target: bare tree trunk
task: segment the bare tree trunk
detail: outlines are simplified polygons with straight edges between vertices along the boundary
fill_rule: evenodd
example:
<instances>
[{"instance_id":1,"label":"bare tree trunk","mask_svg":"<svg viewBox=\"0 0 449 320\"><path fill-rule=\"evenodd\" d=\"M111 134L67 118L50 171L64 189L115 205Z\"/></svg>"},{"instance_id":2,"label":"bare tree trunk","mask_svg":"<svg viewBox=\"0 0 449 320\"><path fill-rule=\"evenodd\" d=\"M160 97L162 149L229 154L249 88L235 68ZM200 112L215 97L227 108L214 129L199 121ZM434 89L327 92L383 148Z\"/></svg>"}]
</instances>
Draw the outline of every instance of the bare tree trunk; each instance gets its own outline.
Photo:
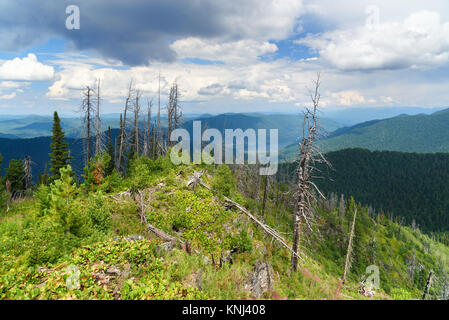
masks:
<instances>
[{"instance_id":1,"label":"bare tree trunk","mask_svg":"<svg viewBox=\"0 0 449 320\"><path fill-rule=\"evenodd\" d=\"M423 293L422 300L425 300L429 291L430 288L433 275L433 271L430 271L429 275L428 276L426 286Z\"/></svg>"},{"instance_id":2,"label":"bare tree trunk","mask_svg":"<svg viewBox=\"0 0 449 320\"><path fill-rule=\"evenodd\" d=\"M135 143L134 150L136 159L137 158L139 158L139 148L140 144L139 139L139 125L138 120L139 122L140 107L139 102L141 95L140 91L137 91L136 94L134 108L134 129Z\"/></svg>"},{"instance_id":3,"label":"bare tree trunk","mask_svg":"<svg viewBox=\"0 0 449 320\"><path fill-rule=\"evenodd\" d=\"M96 148L95 153L96 155L102 152L102 137L101 128L100 109L101 98L100 95L100 79L98 79L97 90L97 98L96 117Z\"/></svg>"},{"instance_id":4,"label":"bare tree trunk","mask_svg":"<svg viewBox=\"0 0 449 320\"><path fill-rule=\"evenodd\" d=\"M128 95L125 102L123 121L121 130L120 135L120 142L118 160L118 170L123 173L123 166L122 168L123 163L123 159L125 147L126 132L127 114L129 108L129 104L131 100L132 96L133 88L133 83L131 80L128 91Z\"/></svg>"},{"instance_id":5,"label":"bare tree trunk","mask_svg":"<svg viewBox=\"0 0 449 320\"><path fill-rule=\"evenodd\" d=\"M320 162L329 165L328 162L315 145L318 134L318 122L317 115L320 99L320 95L319 91L320 85L320 74L318 74L317 79L314 83L315 87L311 94L311 98L313 105L312 109L306 108L304 113L302 139L300 145L300 160L296 170L297 180L295 196L296 208L293 219L294 232L293 237L293 244L292 248L294 253L291 257L292 270L296 272L298 263L297 254L299 247L300 234L302 221L306 222L312 232L311 223L314 218L314 214L311 206L316 197L312 194L310 186L314 188L323 199L324 197L312 180L312 174L315 169L313 163Z\"/></svg>"},{"instance_id":6,"label":"bare tree trunk","mask_svg":"<svg viewBox=\"0 0 449 320\"><path fill-rule=\"evenodd\" d=\"M262 210L261 214L263 218L264 216L266 203L267 191L268 182L268 178L266 175L264 178L264 188L262 204Z\"/></svg>"},{"instance_id":7,"label":"bare tree trunk","mask_svg":"<svg viewBox=\"0 0 449 320\"><path fill-rule=\"evenodd\" d=\"M152 105L152 101L148 101L147 112L147 118L145 130L144 145L144 153L146 157L150 157L151 145L151 135L150 131L151 125L151 115Z\"/></svg>"},{"instance_id":8,"label":"bare tree trunk","mask_svg":"<svg viewBox=\"0 0 449 320\"><path fill-rule=\"evenodd\" d=\"M354 235L355 225L357 212L357 208L355 208L353 220L351 230L348 246L345 264L345 266L343 278L343 283L345 283L350 267L351 262L352 244L353 239Z\"/></svg>"},{"instance_id":9,"label":"bare tree trunk","mask_svg":"<svg viewBox=\"0 0 449 320\"><path fill-rule=\"evenodd\" d=\"M95 113L95 109L93 104L92 97L94 93L93 89L88 86L84 92L84 97L82 105L81 110L84 116L85 136L85 148L86 156L85 161L86 165L87 165L92 155L91 148L91 128L93 123L92 118Z\"/></svg>"},{"instance_id":10,"label":"bare tree trunk","mask_svg":"<svg viewBox=\"0 0 449 320\"><path fill-rule=\"evenodd\" d=\"M32 188L32 173L31 164L31 160L29 156L28 155L25 159L24 164L24 173L25 189L28 190Z\"/></svg>"}]
</instances>

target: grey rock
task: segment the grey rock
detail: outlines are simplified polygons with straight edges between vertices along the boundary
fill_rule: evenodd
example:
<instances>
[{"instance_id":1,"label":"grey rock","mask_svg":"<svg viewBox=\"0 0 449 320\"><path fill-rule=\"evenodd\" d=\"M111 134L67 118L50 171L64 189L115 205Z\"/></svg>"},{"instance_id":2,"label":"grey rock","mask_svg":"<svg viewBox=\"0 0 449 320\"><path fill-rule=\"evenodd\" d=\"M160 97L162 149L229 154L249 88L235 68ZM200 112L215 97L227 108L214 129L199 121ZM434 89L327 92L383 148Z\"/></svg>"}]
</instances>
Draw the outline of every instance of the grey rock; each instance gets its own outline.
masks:
<instances>
[{"instance_id":1,"label":"grey rock","mask_svg":"<svg viewBox=\"0 0 449 320\"><path fill-rule=\"evenodd\" d=\"M254 298L261 298L267 292L272 288L272 284L273 280L272 276L273 274L273 270L271 264L267 262L261 262L257 262L253 272L250 277L250 282L246 286L247 291L251 293Z\"/></svg>"},{"instance_id":2,"label":"grey rock","mask_svg":"<svg viewBox=\"0 0 449 320\"><path fill-rule=\"evenodd\" d=\"M157 246L156 248L156 252L159 253L163 253L168 252L172 250L174 246L173 242L169 241Z\"/></svg>"},{"instance_id":3,"label":"grey rock","mask_svg":"<svg viewBox=\"0 0 449 320\"><path fill-rule=\"evenodd\" d=\"M113 238L113 241L117 242L124 241L140 241L146 239L141 235L131 235L133 236L128 236L124 238L116 237Z\"/></svg>"},{"instance_id":4,"label":"grey rock","mask_svg":"<svg viewBox=\"0 0 449 320\"><path fill-rule=\"evenodd\" d=\"M114 266L109 267L106 271L106 274L116 276L120 276L121 274L121 273L120 269Z\"/></svg>"}]
</instances>

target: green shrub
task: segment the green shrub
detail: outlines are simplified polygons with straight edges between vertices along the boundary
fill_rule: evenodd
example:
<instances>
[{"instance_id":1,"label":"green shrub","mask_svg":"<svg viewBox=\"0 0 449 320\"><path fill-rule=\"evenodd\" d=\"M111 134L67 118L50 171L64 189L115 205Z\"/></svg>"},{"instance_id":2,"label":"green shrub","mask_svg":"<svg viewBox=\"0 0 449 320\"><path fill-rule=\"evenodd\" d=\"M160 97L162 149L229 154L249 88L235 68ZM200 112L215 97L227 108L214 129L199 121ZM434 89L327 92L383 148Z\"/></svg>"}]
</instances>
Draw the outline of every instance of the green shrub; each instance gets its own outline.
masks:
<instances>
[{"instance_id":1,"label":"green shrub","mask_svg":"<svg viewBox=\"0 0 449 320\"><path fill-rule=\"evenodd\" d=\"M217 168L214 173L212 184L212 190L220 195L230 197L232 193L234 193L236 189L236 182L230 167L224 164L220 164Z\"/></svg>"},{"instance_id":2,"label":"green shrub","mask_svg":"<svg viewBox=\"0 0 449 320\"><path fill-rule=\"evenodd\" d=\"M240 233L236 235L231 238L231 247L234 248L238 248L239 252L243 252L250 251L252 250L253 246L252 240L247 230L245 229L244 229L240 231Z\"/></svg>"},{"instance_id":3,"label":"green shrub","mask_svg":"<svg viewBox=\"0 0 449 320\"><path fill-rule=\"evenodd\" d=\"M87 200L87 207L86 209L91 220L94 228L101 232L105 233L109 231L111 226L111 214L108 201L105 201L105 198L103 196L95 194L90 194Z\"/></svg>"}]
</instances>

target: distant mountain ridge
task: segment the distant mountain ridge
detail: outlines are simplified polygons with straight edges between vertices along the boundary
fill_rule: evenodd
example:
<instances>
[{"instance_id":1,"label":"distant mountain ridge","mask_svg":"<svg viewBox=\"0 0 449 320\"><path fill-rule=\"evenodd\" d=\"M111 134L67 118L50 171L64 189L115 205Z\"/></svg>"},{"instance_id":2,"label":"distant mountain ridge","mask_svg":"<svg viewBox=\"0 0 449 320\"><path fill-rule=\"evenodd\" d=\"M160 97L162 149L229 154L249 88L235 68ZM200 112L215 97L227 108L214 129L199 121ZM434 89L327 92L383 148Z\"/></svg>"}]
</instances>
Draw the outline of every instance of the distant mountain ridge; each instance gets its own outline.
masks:
<instances>
[{"instance_id":1,"label":"distant mountain ridge","mask_svg":"<svg viewBox=\"0 0 449 320\"><path fill-rule=\"evenodd\" d=\"M347 128L343 128L336 131L327 139L321 142L322 149L327 152L350 148L363 148L371 150L427 153L444 152L449 152L449 109L445 109L434 113L430 115L420 114L411 116L407 115L402 115L387 119L371 121L360 124Z\"/></svg>"},{"instance_id":2,"label":"distant mountain ridge","mask_svg":"<svg viewBox=\"0 0 449 320\"><path fill-rule=\"evenodd\" d=\"M301 132L301 128L303 119L299 114L273 114L249 113L227 113L225 114L210 116L204 116L191 120L185 122L186 129L190 132L192 131L193 121L201 121L203 129L206 128L214 128L223 133L225 129L240 129L244 130L251 129L268 129L278 129L279 147L283 148L297 140ZM330 132L342 127L341 124L327 118L322 118L320 120L323 127Z\"/></svg>"},{"instance_id":3,"label":"distant mountain ridge","mask_svg":"<svg viewBox=\"0 0 449 320\"><path fill-rule=\"evenodd\" d=\"M357 124L353 126L340 128L331 133L327 138L321 140L318 144L323 152L329 152L341 150L349 148L361 148L373 151L388 151L409 152L426 153L449 152L449 109L444 109L428 115L427 114L407 115L401 114L391 118L380 120L373 120ZM298 146L294 143L281 150L281 158L285 161L292 161L298 153Z\"/></svg>"}]
</instances>

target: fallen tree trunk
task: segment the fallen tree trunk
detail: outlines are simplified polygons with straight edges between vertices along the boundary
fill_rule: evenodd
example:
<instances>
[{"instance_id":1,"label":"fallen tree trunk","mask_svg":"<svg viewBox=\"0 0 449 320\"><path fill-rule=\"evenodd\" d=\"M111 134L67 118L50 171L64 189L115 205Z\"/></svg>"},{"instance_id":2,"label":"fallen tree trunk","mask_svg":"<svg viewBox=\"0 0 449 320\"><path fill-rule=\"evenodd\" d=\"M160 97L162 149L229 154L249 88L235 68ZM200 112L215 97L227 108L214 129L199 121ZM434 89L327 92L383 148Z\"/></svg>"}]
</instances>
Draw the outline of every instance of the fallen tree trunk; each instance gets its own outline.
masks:
<instances>
[{"instance_id":1,"label":"fallen tree trunk","mask_svg":"<svg viewBox=\"0 0 449 320\"><path fill-rule=\"evenodd\" d=\"M148 230L152 232L160 238L165 241L175 242L176 240L175 238L169 235L163 231L157 228L150 224L145 225L147 226Z\"/></svg>"},{"instance_id":2,"label":"fallen tree trunk","mask_svg":"<svg viewBox=\"0 0 449 320\"><path fill-rule=\"evenodd\" d=\"M262 228L265 232L271 236L280 243L293 254L304 262L304 259L291 249L291 248L283 238L272 228L256 219L254 215L253 215L241 205L225 196L224 195L225 202L225 206L230 207L234 207L236 208L250 218L254 222ZM202 181L201 177L204 172L202 171L200 172L194 172L194 174L191 178L187 183L187 186L194 185L192 186L199 184L209 190L212 189Z\"/></svg>"}]
</instances>

